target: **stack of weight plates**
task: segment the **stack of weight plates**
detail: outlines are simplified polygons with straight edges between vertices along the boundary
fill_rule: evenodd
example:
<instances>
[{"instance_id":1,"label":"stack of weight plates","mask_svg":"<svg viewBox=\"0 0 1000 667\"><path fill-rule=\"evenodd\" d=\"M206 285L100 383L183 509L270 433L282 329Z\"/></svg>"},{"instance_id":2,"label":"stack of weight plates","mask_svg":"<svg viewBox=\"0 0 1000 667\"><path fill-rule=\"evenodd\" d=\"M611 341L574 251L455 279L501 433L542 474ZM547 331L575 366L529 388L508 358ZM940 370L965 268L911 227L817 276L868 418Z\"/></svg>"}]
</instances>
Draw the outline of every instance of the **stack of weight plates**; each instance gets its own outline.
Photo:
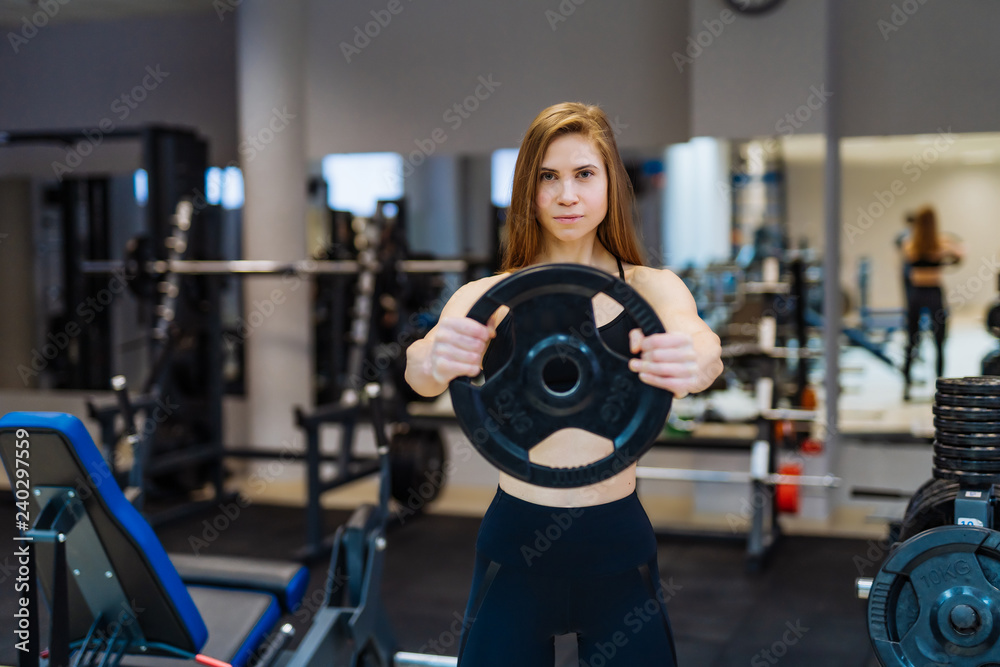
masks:
<instances>
[{"instance_id":1,"label":"stack of weight plates","mask_svg":"<svg viewBox=\"0 0 1000 667\"><path fill-rule=\"evenodd\" d=\"M1000 376L949 378L938 379L935 404L933 408L936 437L934 445L933 474L936 479L957 481L963 486L987 486L1000 483Z\"/></svg>"}]
</instances>

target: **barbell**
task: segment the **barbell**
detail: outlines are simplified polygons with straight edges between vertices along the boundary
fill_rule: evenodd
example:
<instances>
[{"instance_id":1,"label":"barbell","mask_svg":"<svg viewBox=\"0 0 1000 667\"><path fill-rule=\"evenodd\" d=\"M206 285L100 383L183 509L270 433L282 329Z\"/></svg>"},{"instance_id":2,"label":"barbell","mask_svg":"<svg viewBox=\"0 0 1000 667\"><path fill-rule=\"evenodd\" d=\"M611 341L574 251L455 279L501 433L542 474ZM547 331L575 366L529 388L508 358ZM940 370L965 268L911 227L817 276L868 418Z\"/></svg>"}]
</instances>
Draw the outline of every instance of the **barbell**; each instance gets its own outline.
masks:
<instances>
[{"instance_id":1,"label":"barbell","mask_svg":"<svg viewBox=\"0 0 1000 667\"><path fill-rule=\"evenodd\" d=\"M190 275L275 275L290 274L310 276L315 275L352 275L358 273L364 263L356 260L302 260L290 261L268 260L151 260L141 264L142 271L156 276L171 273ZM467 261L458 259L443 259L439 260L399 260L394 264L397 271L407 273L445 273L466 271L469 265ZM108 274L122 271L130 268L125 260L90 260L81 262L81 272L88 274Z\"/></svg>"}]
</instances>

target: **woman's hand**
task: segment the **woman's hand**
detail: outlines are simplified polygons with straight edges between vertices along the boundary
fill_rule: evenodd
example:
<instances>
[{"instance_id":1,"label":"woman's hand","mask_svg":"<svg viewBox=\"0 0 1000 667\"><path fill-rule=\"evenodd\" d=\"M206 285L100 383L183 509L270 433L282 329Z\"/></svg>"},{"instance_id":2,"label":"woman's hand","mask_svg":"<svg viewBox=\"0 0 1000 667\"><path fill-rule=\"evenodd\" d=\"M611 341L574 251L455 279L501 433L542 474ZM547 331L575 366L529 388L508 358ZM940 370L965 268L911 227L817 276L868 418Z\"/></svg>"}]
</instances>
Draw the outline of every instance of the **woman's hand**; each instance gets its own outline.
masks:
<instances>
[{"instance_id":1,"label":"woman's hand","mask_svg":"<svg viewBox=\"0 0 1000 667\"><path fill-rule=\"evenodd\" d=\"M630 347L632 354L641 353L641 358L629 360L629 369L638 373L641 380L650 385L670 391L678 398L682 398L693 391L698 391L705 383L700 373L696 352L691 335L686 333L666 333L644 336L641 330L637 328L629 332Z\"/></svg>"},{"instance_id":2,"label":"woman's hand","mask_svg":"<svg viewBox=\"0 0 1000 667\"><path fill-rule=\"evenodd\" d=\"M447 383L460 376L476 377L482 369L482 359L489 342L495 335L495 327L484 325L468 317L458 318L441 318L436 327L437 331L427 361L429 373L436 382Z\"/></svg>"}]
</instances>

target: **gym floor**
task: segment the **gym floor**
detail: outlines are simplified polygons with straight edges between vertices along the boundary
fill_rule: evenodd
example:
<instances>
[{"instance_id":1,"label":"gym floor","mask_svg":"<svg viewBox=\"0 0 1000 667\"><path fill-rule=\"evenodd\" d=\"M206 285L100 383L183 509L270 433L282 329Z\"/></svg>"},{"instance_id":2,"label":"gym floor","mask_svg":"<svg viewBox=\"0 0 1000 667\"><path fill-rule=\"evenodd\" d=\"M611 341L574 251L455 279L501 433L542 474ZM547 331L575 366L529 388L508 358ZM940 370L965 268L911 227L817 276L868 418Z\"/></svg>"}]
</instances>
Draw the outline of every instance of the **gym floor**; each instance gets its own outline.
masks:
<instances>
[{"instance_id":1,"label":"gym floor","mask_svg":"<svg viewBox=\"0 0 1000 667\"><path fill-rule=\"evenodd\" d=\"M745 572L743 546L738 543L664 536L660 539L659 562L664 584L674 592L668 604L681 666L715 667L776 664L818 667L867 666L871 658L863 602L854 598L853 583L858 574L873 574L877 565L865 566L873 543L862 539L792 536L780 540L766 569L758 573ZM475 537L479 519L427 514L390 528L382 595L402 650L456 655L458 630L471 579ZM290 558L300 543L304 528L302 510L289 507L250 505L201 554L248 555L265 558ZM191 552L191 537L201 536L202 520L215 516L207 512L156 530L168 552ZM313 612L321 602L326 565L322 562L311 567L311 581L302 609L289 620L296 628L298 640L304 635ZM14 520L11 502L0 502L0 541L12 546ZM557 666L576 664L571 636L557 640ZM0 616L10 617L16 609L12 585L0 587ZM16 665L17 656L10 639L0 640L0 665ZM11 547L0 555L0 580L13 577ZM326 513L326 526L334 527L346 521L348 512L331 510Z\"/></svg>"}]
</instances>

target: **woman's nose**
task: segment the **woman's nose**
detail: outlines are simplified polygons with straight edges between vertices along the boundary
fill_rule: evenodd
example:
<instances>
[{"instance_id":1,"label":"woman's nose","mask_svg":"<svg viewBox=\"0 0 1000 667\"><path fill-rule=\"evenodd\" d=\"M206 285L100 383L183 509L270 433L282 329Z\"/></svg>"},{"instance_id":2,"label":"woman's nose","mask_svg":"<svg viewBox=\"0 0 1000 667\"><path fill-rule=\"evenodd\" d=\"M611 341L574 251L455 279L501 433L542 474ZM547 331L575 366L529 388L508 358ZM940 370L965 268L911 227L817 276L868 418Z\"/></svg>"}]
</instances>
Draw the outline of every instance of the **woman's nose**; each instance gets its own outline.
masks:
<instances>
[{"instance_id":1,"label":"woman's nose","mask_svg":"<svg viewBox=\"0 0 1000 667\"><path fill-rule=\"evenodd\" d=\"M575 203L577 196L574 188L572 182L564 182L561 186L556 200L560 203L564 203L568 204Z\"/></svg>"}]
</instances>

